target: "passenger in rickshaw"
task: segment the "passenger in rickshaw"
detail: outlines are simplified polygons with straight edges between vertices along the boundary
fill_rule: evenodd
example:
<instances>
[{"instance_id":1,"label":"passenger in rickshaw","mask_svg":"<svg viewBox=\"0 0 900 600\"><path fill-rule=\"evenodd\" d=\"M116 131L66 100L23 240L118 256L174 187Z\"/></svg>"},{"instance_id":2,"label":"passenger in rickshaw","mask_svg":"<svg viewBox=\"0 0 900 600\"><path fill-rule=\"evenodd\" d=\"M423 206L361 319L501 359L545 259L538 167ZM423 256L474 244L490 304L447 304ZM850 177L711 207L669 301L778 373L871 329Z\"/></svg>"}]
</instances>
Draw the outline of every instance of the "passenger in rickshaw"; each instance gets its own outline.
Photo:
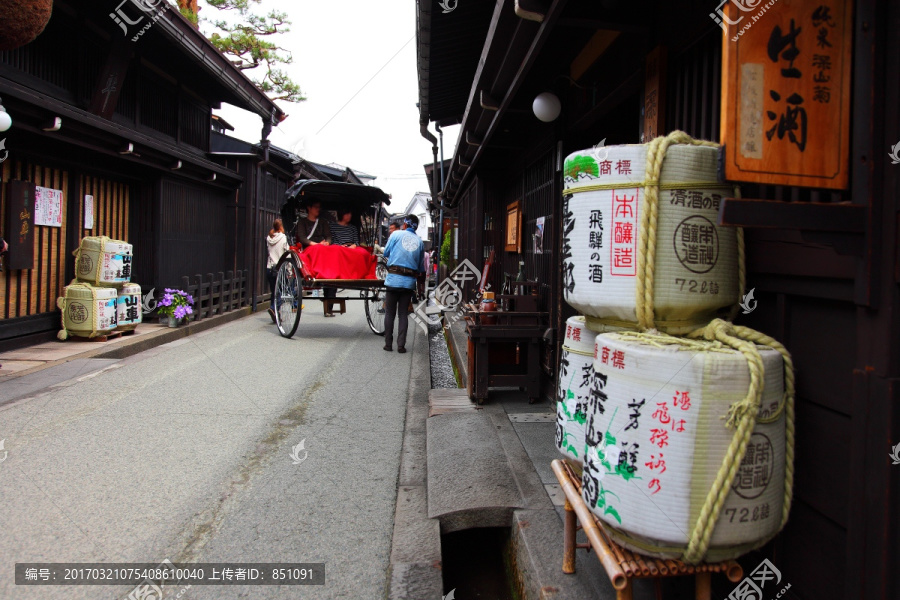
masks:
<instances>
[{"instance_id":1,"label":"passenger in rickshaw","mask_svg":"<svg viewBox=\"0 0 900 600\"><path fill-rule=\"evenodd\" d=\"M319 244L328 245L331 243L332 235L330 227L328 223L324 218L320 219L321 204L318 202L314 202L307 207L307 217L299 220L297 227L297 239L304 249L310 246Z\"/></svg>"},{"instance_id":2,"label":"passenger in rickshaw","mask_svg":"<svg viewBox=\"0 0 900 600\"><path fill-rule=\"evenodd\" d=\"M424 273L424 246L422 240L415 233L419 221L411 216L406 216L401 225L401 231L392 235L385 247L384 256L387 261L388 274L385 280L385 341L384 350L392 352L394 317L398 316L397 351L404 354L408 327L408 316L409 308L419 275Z\"/></svg>"},{"instance_id":3,"label":"passenger in rickshaw","mask_svg":"<svg viewBox=\"0 0 900 600\"><path fill-rule=\"evenodd\" d=\"M358 229L349 223L353 216L352 210L346 207L342 207L337 210L338 221L331 226L332 236L332 243L336 245L352 248L358 247L360 242Z\"/></svg>"}]
</instances>

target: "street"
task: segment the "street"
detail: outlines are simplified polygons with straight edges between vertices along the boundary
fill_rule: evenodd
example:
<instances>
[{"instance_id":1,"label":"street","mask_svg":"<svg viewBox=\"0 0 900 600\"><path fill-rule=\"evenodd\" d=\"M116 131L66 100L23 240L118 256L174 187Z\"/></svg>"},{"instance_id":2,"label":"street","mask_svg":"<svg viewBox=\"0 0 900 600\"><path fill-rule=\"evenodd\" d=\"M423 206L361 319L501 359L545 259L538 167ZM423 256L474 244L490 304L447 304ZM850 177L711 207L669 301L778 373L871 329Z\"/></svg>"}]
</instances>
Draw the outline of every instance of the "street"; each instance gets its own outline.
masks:
<instances>
[{"instance_id":1,"label":"street","mask_svg":"<svg viewBox=\"0 0 900 600\"><path fill-rule=\"evenodd\" d=\"M122 599L134 586L14 586L14 563L22 562L211 563L215 562L326 563L325 586L194 586L189 589L166 587L164 598L205 599L357 598L382 597L390 552L399 462L412 353L383 352L383 340L367 328L362 302L347 302L348 314L325 319L318 301L308 300L294 339L280 338L265 311L114 363L99 372L0 406L0 434L9 457L0 464L0 599ZM409 346L427 342L411 322Z\"/></svg>"}]
</instances>

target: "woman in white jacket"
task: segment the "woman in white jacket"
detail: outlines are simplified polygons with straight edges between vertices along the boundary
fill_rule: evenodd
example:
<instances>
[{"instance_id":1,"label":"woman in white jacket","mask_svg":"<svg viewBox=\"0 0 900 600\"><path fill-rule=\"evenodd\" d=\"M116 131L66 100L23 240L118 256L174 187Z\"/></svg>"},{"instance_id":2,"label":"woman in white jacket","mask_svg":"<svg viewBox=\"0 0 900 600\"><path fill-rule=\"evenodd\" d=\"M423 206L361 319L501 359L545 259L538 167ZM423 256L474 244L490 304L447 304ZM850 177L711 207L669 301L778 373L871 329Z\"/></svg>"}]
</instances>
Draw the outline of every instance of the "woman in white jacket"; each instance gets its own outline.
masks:
<instances>
[{"instance_id":1,"label":"woman in white jacket","mask_svg":"<svg viewBox=\"0 0 900 600\"><path fill-rule=\"evenodd\" d=\"M276 218L273 223L273 226L266 239L268 249L267 272L267 276L272 296L271 298L274 303L274 296L277 272L276 267L281 257L290 247L283 226L282 220ZM275 322L275 313L271 305L268 311L273 322Z\"/></svg>"}]
</instances>

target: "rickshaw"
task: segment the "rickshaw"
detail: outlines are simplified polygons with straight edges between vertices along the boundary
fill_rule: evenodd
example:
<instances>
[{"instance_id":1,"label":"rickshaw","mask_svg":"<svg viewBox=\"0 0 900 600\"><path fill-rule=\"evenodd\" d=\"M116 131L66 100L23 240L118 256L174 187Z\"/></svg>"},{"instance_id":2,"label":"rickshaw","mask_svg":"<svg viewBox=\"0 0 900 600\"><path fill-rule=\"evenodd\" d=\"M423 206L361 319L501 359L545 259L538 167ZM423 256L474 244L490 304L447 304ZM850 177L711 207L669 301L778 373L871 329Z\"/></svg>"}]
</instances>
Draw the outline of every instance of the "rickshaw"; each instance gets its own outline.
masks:
<instances>
[{"instance_id":1,"label":"rickshaw","mask_svg":"<svg viewBox=\"0 0 900 600\"><path fill-rule=\"evenodd\" d=\"M315 180L299 180L285 192L285 202L281 209L282 220L289 239L293 239L300 218L305 216L305 208L316 201L321 204L321 219L326 217L327 212L343 206L353 210L352 224L358 228L360 235L360 247L365 248L376 262L374 279L317 278L303 259L302 249L296 242L282 256L277 265L276 281L272 304L278 331L283 337L292 338L298 327L304 302L304 291L333 289L359 291L359 297L317 298L324 302L363 300L368 324L374 334L383 336L385 313L384 306L386 267L384 259L375 252L376 236L383 206L391 204L388 196L377 187L349 183Z\"/></svg>"}]
</instances>

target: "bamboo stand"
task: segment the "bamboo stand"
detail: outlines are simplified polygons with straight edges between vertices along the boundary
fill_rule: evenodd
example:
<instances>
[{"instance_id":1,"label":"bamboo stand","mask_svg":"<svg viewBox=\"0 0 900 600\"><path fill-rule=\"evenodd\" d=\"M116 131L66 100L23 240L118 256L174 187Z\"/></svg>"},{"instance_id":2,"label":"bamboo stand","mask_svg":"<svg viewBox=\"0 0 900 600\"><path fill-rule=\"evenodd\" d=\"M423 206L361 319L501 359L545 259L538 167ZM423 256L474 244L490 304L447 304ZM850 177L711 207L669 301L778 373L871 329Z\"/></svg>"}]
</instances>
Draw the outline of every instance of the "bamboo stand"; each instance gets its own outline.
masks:
<instances>
[{"instance_id":1,"label":"bamboo stand","mask_svg":"<svg viewBox=\"0 0 900 600\"><path fill-rule=\"evenodd\" d=\"M581 496L581 482L569 466L561 460L553 460L552 468L566 496L565 508L563 573L575 573L575 556L576 548L594 549L617 594L617 600L633 600L632 579L638 578L696 575L696 600L711 600L711 572L724 572L731 582L739 582L743 576L743 569L736 561L732 560L709 564L690 565L678 560L657 559L634 553L616 544L604 531L600 520L591 513ZM582 528L589 539L587 544L576 544L576 530Z\"/></svg>"}]
</instances>

